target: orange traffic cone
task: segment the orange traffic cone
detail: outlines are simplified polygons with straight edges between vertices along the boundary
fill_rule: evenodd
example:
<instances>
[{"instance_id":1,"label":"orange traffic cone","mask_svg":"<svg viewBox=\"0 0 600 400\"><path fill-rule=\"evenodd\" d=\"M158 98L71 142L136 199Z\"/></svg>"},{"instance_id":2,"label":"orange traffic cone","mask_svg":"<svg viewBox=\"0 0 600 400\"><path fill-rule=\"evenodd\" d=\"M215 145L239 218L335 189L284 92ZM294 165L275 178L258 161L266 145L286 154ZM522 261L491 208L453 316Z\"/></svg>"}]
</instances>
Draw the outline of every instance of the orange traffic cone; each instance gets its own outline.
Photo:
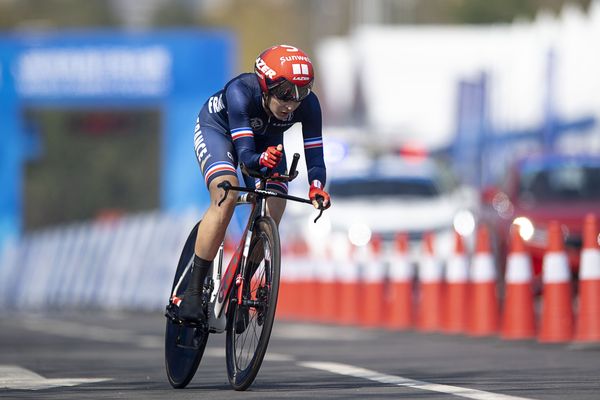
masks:
<instances>
[{"instance_id":1,"label":"orange traffic cone","mask_svg":"<svg viewBox=\"0 0 600 400\"><path fill-rule=\"evenodd\" d=\"M364 295L363 300L364 306L360 320L360 325L367 327L376 327L384 325L384 311L385 307L384 298L384 283L385 267L382 255L382 241L380 236L374 235L366 249L367 257L364 264L363 285L363 291Z\"/></svg>"},{"instance_id":2,"label":"orange traffic cone","mask_svg":"<svg viewBox=\"0 0 600 400\"><path fill-rule=\"evenodd\" d=\"M507 267L505 279L505 297L502 318L502 329L501 338L510 340L527 339L535 337L535 313L532 283L533 275L530 255L526 251L524 243L519 231L519 226L513 225L511 229L511 247L510 252L507 258Z\"/></svg>"},{"instance_id":3,"label":"orange traffic cone","mask_svg":"<svg viewBox=\"0 0 600 400\"><path fill-rule=\"evenodd\" d=\"M292 315L292 307L294 299L292 292L294 289L295 274L296 270L292 244L285 247L282 246L282 258L286 262L281 263L280 278L279 290L276 313L278 319L289 319Z\"/></svg>"},{"instance_id":4,"label":"orange traffic cone","mask_svg":"<svg viewBox=\"0 0 600 400\"><path fill-rule=\"evenodd\" d=\"M320 303L318 310L317 321L328 323L333 323L337 317L337 313L338 297L335 273L336 266L334 260L333 250L332 248L334 244L331 241L326 243L323 254L319 259L322 260L319 267L318 278L319 299Z\"/></svg>"},{"instance_id":5,"label":"orange traffic cone","mask_svg":"<svg viewBox=\"0 0 600 400\"><path fill-rule=\"evenodd\" d=\"M304 240L299 240L296 249L296 288L298 296L297 299L298 303L295 307L297 308L296 319L305 321L314 318L315 309L318 307L318 293L315 282L314 275L314 270L312 254L308 245Z\"/></svg>"},{"instance_id":6,"label":"orange traffic cone","mask_svg":"<svg viewBox=\"0 0 600 400\"><path fill-rule=\"evenodd\" d=\"M573 315L571 293L570 272L564 246L560 224L556 221L552 221L549 225L548 233L549 239L549 245L543 259L543 294L541 319L538 340L542 342L563 342L570 341L573 336Z\"/></svg>"},{"instance_id":7,"label":"orange traffic cone","mask_svg":"<svg viewBox=\"0 0 600 400\"><path fill-rule=\"evenodd\" d=\"M488 227L482 224L477 231L476 249L472 264L471 277L471 284L470 321L468 331L469 336L485 336L494 335L498 332L499 315L499 311L496 287L497 281L496 268L491 250Z\"/></svg>"},{"instance_id":8,"label":"orange traffic cone","mask_svg":"<svg viewBox=\"0 0 600 400\"><path fill-rule=\"evenodd\" d=\"M306 295L304 292L304 281L306 278L307 272L307 265L309 261L309 252L307 243L303 239L299 238L292 244L292 257L290 280L288 287L289 296L286 296L289 302L288 306L290 319L302 319L304 310L308 308Z\"/></svg>"},{"instance_id":9,"label":"orange traffic cone","mask_svg":"<svg viewBox=\"0 0 600 400\"><path fill-rule=\"evenodd\" d=\"M387 327L391 329L406 329L411 327L413 323L413 289L414 269L407 256L408 248L408 238L407 234L403 233L396 235L395 242L389 262L389 277L390 281L388 301L388 307L389 313L387 317Z\"/></svg>"},{"instance_id":10,"label":"orange traffic cone","mask_svg":"<svg viewBox=\"0 0 600 400\"><path fill-rule=\"evenodd\" d=\"M599 233L596 216L591 213L585 217L584 223L583 242L579 274L579 310L577 322L577 330L576 341L595 342L600 341L600 256Z\"/></svg>"},{"instance_id":11,"label":"orange traffic cone","mask_svg":"<svg viewBox=\"0 0 600 400\"><path fill-rule=\"evenodd\" d=\"M458 232L455 232L455 248L454 252L448 261L446 268L444 300L444 314L442 330L445 333L462 333L466 330L467 318L468 292L468 261L465 252L465 248L462 237Z\"/></svg>"},{"instance_id":12,"label":"orange traffic cone","mask_svg":"<svg viewBox=\"0 0 600 400\"><path fill-rule=\"evenodd\" d=\"M434 252L434 237L432 233L428 232L423 236L423 254L419 264L419 287L418 322L417 326L418 330L425 332L431 332L438 331L441 327L442 289L442 265L436 258Z\"/></svg>"},{"instance_id":13,"label":"orange traffic cone","mask_svg":"<svg viewBox=\"0 0 600 400\"><path fill-rule=\"evenodd\" d=\"M339 312L337 322L344 325L353 325L358 323L360 300L361 296L359 281L360 267L356 259L356 248L345 239L344 246L346 249L344 259L340 262L336 264L336 276L338 277L339 297Z\"/></svg>"}]
</instances>

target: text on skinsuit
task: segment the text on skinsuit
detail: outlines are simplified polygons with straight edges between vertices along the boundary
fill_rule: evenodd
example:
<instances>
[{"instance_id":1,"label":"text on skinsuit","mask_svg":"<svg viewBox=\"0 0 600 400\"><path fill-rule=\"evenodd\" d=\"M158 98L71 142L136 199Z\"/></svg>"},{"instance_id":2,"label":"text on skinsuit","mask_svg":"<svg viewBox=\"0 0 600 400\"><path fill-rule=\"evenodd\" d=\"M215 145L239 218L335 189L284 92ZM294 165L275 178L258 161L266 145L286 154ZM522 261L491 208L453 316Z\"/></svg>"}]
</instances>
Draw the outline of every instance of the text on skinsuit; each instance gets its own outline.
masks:
<instances>
[{"instance_id":1,"label":"text on skinsuit","mask_svg":"<svg viewBox=\"0 0 600 400\"><path fill-rule=\"evenodd\" d=\"M196 125L194 139L194 143L197 156L199 160L203 158L203 156L207 154L206 144L204 143L204 139L202 133L201 135L200 125L198 122Z\"/></svg>"},{"instance_id":2,"label":"text on skinsuit","mask_svg":"<svg viewBox=\"0 0 600 400\"><path fill-rule=\"evenodd\" d=\"M266 62L259 57L256 60L256 67L270 79L274 79L275 75L276 77L276 72L269 67L266 63L264 63Z\"/></svg>"},{"instance_id":3,"label":"text on skinsuit","mask_svg":"<svg viewBox=\"0 0 600 400\"><path fill-rule=\"evenodd\" d=\"M209 98L208 103L209 113L217 113L219 112L225 107L223 102L222 95L221 93L219 96L213 96Z\"/></svg>"}]
</instances>

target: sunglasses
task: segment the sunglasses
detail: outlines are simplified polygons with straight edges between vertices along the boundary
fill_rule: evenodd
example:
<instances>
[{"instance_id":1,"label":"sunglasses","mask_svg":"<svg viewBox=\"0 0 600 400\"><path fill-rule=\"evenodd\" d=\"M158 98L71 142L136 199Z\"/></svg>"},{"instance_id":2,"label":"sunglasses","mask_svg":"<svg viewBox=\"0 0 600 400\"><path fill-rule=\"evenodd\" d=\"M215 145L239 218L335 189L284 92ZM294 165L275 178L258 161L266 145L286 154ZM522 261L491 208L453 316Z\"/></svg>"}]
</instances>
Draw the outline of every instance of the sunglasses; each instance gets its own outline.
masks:
<instances>
[{"instance_id":1,"label":"sunglasses","mask_svg":"<svg viewBox=\"0 0 600 400\"><path fill-rule=\"evenodd\" d=\"M299 86L284 80L282 83L276 86L269 91L270 95L275 96L278 100L287 102L288 101L294 101L299 102L306 98L310 94L312 86L312 82L304 86Z\"/></svg>"}]
</instances>

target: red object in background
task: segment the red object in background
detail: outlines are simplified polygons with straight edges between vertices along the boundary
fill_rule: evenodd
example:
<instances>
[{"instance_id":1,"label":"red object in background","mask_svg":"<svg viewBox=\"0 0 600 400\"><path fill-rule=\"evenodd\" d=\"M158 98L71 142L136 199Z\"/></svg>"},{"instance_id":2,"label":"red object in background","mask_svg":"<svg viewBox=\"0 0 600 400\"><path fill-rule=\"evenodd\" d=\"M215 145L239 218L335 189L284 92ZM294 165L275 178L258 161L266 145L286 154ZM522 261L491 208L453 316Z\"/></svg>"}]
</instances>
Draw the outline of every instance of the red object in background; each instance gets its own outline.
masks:
<instances>
[{"instance_id":1,"label":"red object in background","mask_svg":"<svg viewBox=\"0 0 600 400\"><path fill-rule=\"evenodd\" d=\"M418 275L419 279L419 297L417 309L417 330L423 332L434 332L439 331L442 326L443 292L443 285L442 266L434 251L434 234L431 232L426 232L423 238L423 252L424 254L420 263Z\"/></svg>"},{"instance_id":2,"label":"red object in background","mask_svg":"<svg viewBox=\"0 0 600 400\"><path fill-rule=\"evenodd\" d=\"M71 130L77 134L94 135L96 136L129 134L137 131L140 124L140 120L141 116L131 112L126 112L118 110L108 110L104 111L89 111L82 113L76 113L71 116L69 121Z\"/></svg>"},{"instance_id":3,"label":"red object in background","mask_svg":"<svg viewBox=\"0 0 600 400\"><path fill-rule=\"evenodd\" d=\"M592 213L586 216L584 224L584 245L582 251L580 271L579 290L579 310L577 318L576 331L576 340L583 342L600 342L600 256L599 231L596 217Z\"/></svg>"},{"instance_id":4,"label":"red object in background","mask_svg":"<svg viewBox=\"0 0 600 400\"><path fill-rule=\"evenodd\" d=\"M95 221L102 223L111 223L119 220L126 214L124 210L118 209L102 209L96 214Z\"/></svg>"},{"instance_id":5,"label":"red object in background","mask_svg":"<svg viewBox=\"0 0 600 400\"><path fill-rule=\"evenodd\" d=\"M534 275L539 278L542 271L542 262L548 243L548 229L550 220L557 220L560 224L571 273L575 275L578 271L582 241L583 219L586 214L590 213L600 216L600 155L534 155L514 163L509 169L501 187L486 187L481 192L481 208L480 221L490 227L497 262L503 267L507 258L510 227L517 218L524 218L532 224L533 234L525 243L526 252L531 256Z\"/></svg>"},{"instance_id":6,"label":"red object in background","mask_svg":"<svg viewBox=\"0 0 600 400\"><path fill-rule=\"evenodd\" d=\"M367 246L367 259L364 266L362 288L363 296L362 300L363 304L362 310L359 320L360 325L366 327L380 327L385 325L384 313L386 309L385 298L385 262L382 255L382 238L378 235L373 235L370 242Z\"/></svg>"},{"instance_id":7,"label":"red object in background","mask_svg":"<svg viewBox=\"0 0 600 400\"><path fill-rule=\"evenodd\" d=\"M410 263L407 256L408 250L408 235L405 233L400 233L396 235L389 268L390 290L389 288L388 305L389 311L387 323L387 327L391 329L407 329L413 326L414 310L413 291L414 268Z\"/></svg>"},{"instance_id":8,"label":"red object in background","mask_svg":"<svg viewBox=\"0 0 600 400\"><path fill-rule=\"evenodd\" d=\"M398 150L398 154L403 158L408 161L416 162L420 162L428 158L428 152L426 148L422 144L414 142L410 142L405 144Z\"/></svg>"},{"instance_id":9,"label":"red object in background","mask_svg":"<svg viewBox=\"0 0 600 400\"><path fill-rule=\"evenodd\" d=\"M456 334L465 332L467 328L468 317L469 293L469 267L465 251L465 247L462 237L459 233L455 232L455 247L454 252L449 259L446 265L445 272L445 278L442 329L444 333Z\"/></svg>"},{"instance_id":10,"label":"red object in background","mask_svg":"<svg viewBox=\"0 0 600 400\"><path fill-rule=\"evenodd\" d=\"M570 341L573 337L574 325L571 284L560 224L556 221L551 221L549 225L549 246L544 256L543 267L543 283L542 310L540 318L540 329L538 340L545 343L557 343Z\"/></svg>"},{"instance_id":11,"label":"red object in background","mask_svg":"<svg viewBox=\"0 0 600 400\"><path fill-rule=\"evenodd\" d=\"M486 225L480 225L477 231L476 248L471 267L471 286L469 315L470 319L468 326L467 333L471 336L487 336L496 334L498 330L499 320L499 309L496 285L497 285L496 267L492 256L488 229Z\"/></svg>"},{"instance_id":12,"label":"red object in background","mask_svg":"<svg viewBox=\"0 0 600 400\"><path fill-rule=\"evenodd\" d=\"M514 226L511 230L510 254L508 255L505 279L505 291L504 302L502 310L502 338L510 340L530 339L534 337L536 332L535 318L534 297L532 285L532 273L530 256L526 252L525 246L521 237L517 230L518 227Z\"/></svg>"}]
</instances>

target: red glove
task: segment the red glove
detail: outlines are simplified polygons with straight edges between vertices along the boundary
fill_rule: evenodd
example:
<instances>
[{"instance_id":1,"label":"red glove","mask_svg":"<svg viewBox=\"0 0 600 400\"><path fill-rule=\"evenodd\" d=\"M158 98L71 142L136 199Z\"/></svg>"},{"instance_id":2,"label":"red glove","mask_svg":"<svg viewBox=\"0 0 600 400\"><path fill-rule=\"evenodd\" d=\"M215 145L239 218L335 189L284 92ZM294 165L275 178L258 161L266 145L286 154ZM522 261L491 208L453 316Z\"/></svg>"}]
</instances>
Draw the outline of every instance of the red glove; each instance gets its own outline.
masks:
<instances>
[{"instance_id":1,"label":"red glove","mask_svg":"<svg viewBox=\"0 0 600 400\"><path fill-rule=\"evenodd\" d=\"M309 192L309 197L313 204L315 208L319 209L319 205L316 198L321 197L322 199L322 205L323 209L329 208L331 203L330 201L330 197L328 193L322 189L322 184L319 180L314 180L311 185Z\"/></svg>"},{"instance_id":2,"label":"red glove","mask_svg":"<svg viewBox=\"0 0 600 400\"><path fill-rule=\"evenodd\" d=\"M281 144L277 146L269 146L261 155L259 159L259 163L262 167L266 167L272 169L276 167L280 162L283 156L283 147Z\"/></svg>"}]
</instances>

